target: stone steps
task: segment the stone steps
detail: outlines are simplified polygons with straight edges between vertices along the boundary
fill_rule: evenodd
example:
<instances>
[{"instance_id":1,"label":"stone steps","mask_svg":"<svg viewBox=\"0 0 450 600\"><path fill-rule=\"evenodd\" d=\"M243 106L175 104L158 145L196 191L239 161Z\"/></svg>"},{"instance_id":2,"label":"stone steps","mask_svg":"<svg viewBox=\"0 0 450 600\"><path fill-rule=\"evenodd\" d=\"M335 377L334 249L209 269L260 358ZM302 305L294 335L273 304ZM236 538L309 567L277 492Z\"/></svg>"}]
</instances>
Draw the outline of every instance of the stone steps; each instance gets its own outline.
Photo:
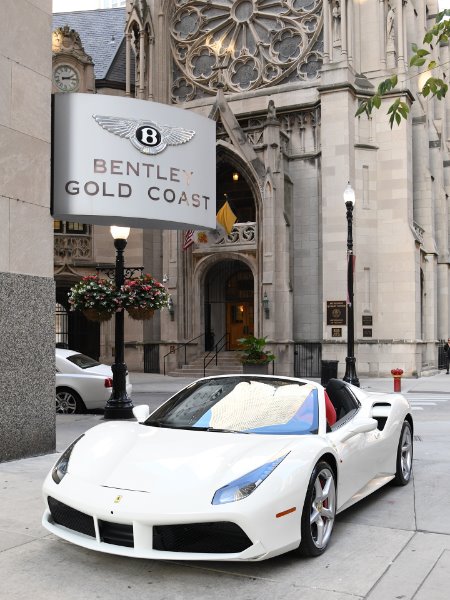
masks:
<instances>
[{"instance_id":1,"label":"stone steps","mask_svg":"<svg viewBox=\"0 0 450 600\"><path fill-rule=\"evenodd\" d=\"M239 360L239 354L234 352L221 352L218 356L218 364L216 365L214 359L206 368L205 376L221 375L226 374L240 374L243 370L241 362ZM204 355L196 358L188 364L167 373L169 375L175 377L186 377L199 378L204 376L204 366L203 368Z\"/></svg>"}]
</instances>

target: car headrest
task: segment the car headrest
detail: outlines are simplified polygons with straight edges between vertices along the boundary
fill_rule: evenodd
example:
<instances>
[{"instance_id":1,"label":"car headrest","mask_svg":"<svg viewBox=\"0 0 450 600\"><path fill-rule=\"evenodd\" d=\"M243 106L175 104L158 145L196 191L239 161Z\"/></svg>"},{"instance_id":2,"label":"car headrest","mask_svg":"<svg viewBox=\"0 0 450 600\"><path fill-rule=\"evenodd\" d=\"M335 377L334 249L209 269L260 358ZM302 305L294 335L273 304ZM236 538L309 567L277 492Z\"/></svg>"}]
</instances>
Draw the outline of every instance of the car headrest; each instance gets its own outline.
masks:
<instances>
[{"instance_id":1,"label":"car headrest","mask_svg":"<svg viewBox=\"0 0 450 600\"><path fill-rule=\"evenodd\" d=\"M330 379L326 387L326 391L335 407L337 409L343 408L346 413L355 408L355 404L357 401L352 393L347 386L345 382L339 379Z\"/></svg>"}]
</instances>

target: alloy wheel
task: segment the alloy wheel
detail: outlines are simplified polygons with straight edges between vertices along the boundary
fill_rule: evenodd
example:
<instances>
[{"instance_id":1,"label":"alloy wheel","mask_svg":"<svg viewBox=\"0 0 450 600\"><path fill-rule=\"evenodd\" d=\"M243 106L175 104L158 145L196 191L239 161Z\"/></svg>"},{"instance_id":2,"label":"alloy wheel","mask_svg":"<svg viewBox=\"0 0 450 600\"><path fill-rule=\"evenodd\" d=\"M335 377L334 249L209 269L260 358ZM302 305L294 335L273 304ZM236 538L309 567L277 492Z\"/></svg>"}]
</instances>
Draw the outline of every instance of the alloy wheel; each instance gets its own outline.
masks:
<instances>
[{"instance_id":1,"label":"alloy wheel","mask_svg":"<svg viewBox=\"0 0 450 600\"><path fill-rule=\"evenodd\" d=\"M405 426L403 430L401 441L401 451L400 464L402 473L405 480L407 480L410 478L412 467L412 439L411 430L409 426Z\"/></svg>"},{"instance_id":2,"label":"alloy wheel","mask_svg":"<svg viewBox=\"0 0 450 600\"><path fill-rule=\"evenodd\" d=\"M77 403L76 399L73 394L67 391L61 391L56 394L56 414L75 414L77 407Z\"/></svg>"},{"instance_id":3,"label":"alloy wheel","mask_svg":"<svg viewBox=\"0 0 450 600\"><path fill-rule=\"evenodd\" d=\"M312 497L312 501L310 517L311 537L314 544L319 550L326 547L330 538L334 524L336 508L336 493L333 472L328 468L323 468L317 475L314 485L314 491Z\"/></svg>"}]
</instances>

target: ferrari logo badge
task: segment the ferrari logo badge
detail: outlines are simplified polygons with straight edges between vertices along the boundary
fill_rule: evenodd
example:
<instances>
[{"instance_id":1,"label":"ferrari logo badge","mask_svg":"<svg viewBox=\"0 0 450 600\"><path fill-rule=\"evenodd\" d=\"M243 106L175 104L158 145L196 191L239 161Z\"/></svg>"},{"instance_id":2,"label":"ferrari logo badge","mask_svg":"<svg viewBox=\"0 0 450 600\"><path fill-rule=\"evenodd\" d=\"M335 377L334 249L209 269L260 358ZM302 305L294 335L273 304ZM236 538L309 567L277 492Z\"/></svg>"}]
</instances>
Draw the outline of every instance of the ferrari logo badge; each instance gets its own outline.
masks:
<instances>
[{"instance_id":1,"label":"ferrari logo badge","mask_svg":"<svg viewBox=\"0 0 450 600\"><path fill-rule=\"evenodd\" d=\"M121 499L122 499L122 495L118 495L114 500L114 503L120 503Z\"/></svg>"},{"instance_id":2,"label":"ferrari logo badge","mask_svg":"<svg viewBox=\"0 0 450 600\"><path fill-rule=\"evenodd\" d=\"M94 120L104 129L120 137L129 139L132 145L142 153L148 155L155 155L160 153L168 146L180 145L189 141L194 137L195 131L182 128L163 125L159 125L151 121L128 119L109 116L93 115Z\"/></svg>"}]
</instances>

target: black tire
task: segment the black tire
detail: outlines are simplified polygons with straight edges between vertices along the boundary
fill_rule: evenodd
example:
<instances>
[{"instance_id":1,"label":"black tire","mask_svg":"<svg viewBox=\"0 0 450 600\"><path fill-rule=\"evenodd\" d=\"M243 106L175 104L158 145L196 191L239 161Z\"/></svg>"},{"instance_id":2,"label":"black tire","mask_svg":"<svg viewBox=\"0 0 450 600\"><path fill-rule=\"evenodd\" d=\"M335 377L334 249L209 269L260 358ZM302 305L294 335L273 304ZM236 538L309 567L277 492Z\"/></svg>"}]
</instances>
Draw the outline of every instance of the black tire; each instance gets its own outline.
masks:
<instances>
[{"instance_id":1,"label":"black tire","mask_svg":"<svg viewBox=\"0 0 450 600\"><path fill-rule=\"evenodd\" d=\"M405 420L403 424L397 449L396 466L396 473L392 484L399 486L404 486L408 484L411 478L412 471L413 449L413 441L412 428L409 421Z\"/></svg>"},{"instance_id":2,"label":"black tire","mask_svg":"<svg viewBox=\"0 0 450 600\"><path fill-rule=\"evenodd\" d=\"M335 518L336 510L336 498L335 475L334 471L328 463L324 461L319 461L313 469L305 498L301 520L301 540L299 551L302 556L314 557L322 554L328 546L330 540Z\"/></svg>"},{"instance_id":3,"label":"black tire","mask_svg":"<svg viewBox=\"0 0 450 600\"><path fill-rule=\"evenodd\" d=\"M86 412L86 408L81 398L78 393L73 390L69 388L64 387L56 388L56 414L67 414L84 413Z\"/></svg>"}]
</instances>

